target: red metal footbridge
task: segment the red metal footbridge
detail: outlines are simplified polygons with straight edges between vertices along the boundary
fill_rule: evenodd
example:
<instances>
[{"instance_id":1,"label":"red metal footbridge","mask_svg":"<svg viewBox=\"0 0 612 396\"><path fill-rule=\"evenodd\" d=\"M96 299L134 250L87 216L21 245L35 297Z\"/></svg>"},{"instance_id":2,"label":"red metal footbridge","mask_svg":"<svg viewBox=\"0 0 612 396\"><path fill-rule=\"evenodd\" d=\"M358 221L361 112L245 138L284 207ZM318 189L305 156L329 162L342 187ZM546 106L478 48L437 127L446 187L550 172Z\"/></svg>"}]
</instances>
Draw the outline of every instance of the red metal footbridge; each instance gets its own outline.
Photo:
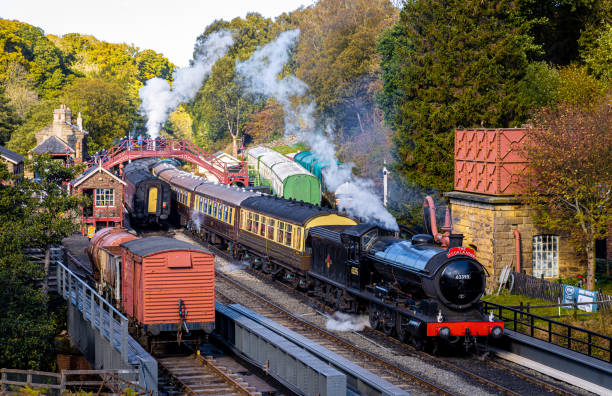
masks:
<instances>
[{"instance_id":1,"label":"red metal footbridge","mask_svg":"<svg viewBox=\"0 0 612 396\"><path fill-rule=\"evenodd\" d=\"M187 140L163 139L146 139L142 140L132 139L125 139L107 151L97 155L88 162L89 167L99 164L107 170L122 163L141 158L157 157L164 158L174 158L183 160L202 167L216 177L221 184L235 184L245 186L249 185L247 164L243 161L238 165L232 165L226 163Z\"/></svg>"}]
</instances>

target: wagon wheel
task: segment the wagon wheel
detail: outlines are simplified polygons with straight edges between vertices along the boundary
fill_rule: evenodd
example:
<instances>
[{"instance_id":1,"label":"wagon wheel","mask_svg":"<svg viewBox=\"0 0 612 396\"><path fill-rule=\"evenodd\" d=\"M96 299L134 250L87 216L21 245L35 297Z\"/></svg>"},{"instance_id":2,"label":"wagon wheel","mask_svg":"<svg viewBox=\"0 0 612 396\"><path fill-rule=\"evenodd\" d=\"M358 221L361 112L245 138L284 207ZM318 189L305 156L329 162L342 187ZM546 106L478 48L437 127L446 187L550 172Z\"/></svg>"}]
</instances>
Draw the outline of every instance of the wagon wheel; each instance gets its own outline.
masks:
<instances>
[{"instance_id":1,"label":"wagon wheel","mask_svg":"<svg viewBox=\"0 0 612 396\"><path fill-rule=\"evenodd\" d=\"M344 296L344 291L340 289L337 289L336 293L335 308L339 311L343 311L346 307L346 300Z\"/></svg>"},{"instance_id":2,"label":"wagon wheel","mask_svg":"<svg viewBox=\"0 0 612 396\"><path fill-rule=\"evenodd\" d=\"M336 302L336 294L333 286L327 285L326 284L325 300L326 304L327 304L332 307L335 308Z\"/></svg>"},{"instance_id":3,"label":"wagon wheel","mask_svg":"<svg viewBox=\"0 0 612 396\"><path fill-rule=\"evenodd\" d=\"M424 341L420 338L417 336L413 336L409 338L412 345L416 350L420 351L424 349Z\"/></svg>"},{"instance_id":4,"label":"wagon wheel","mask_svg":"<svg viewBox=\"0 0 612 396\"><path fill-rule=\"evenodd\" d=\"M396 321L396 333L399 340L403 342L406 342L408 338L408 331L404 326L405 319L398 312L398 315Z\"/></svg>"},{"instance_id":5,"label":"wagon wheel","mask_svg":"<svg viewBox=\"0 0 612 396\"><path fill-rule=\"evenodd\" d=\"M384 333L389 336L393 335L395 330L396 325L395 314L391 310L387 308L382 313L382 318L381 322L382 322L381 326Z\"/></svg>"},{"instance_id":6,"label":"wagon wheel","mask_svg":"<svg viewBox=\"0 0 612 396\"><path fill-rule=\"evenodd\" d=\"M373 329L377 329L380 327L382 318L381 317L381 313L377 304L373 303L371 303L369 307L369 317L370 327Z\"/></svg>"},{"instance_id":7,"label":"wagon wheel","mask_svg":"<svg viewBox=\"0 0 612 396\"><path fill-rule=\"evenodd\" d=\"M299 285L299 280L298 276L294 273L290 273L289 283L292 288L297 289L298 289Z\"/></svg>"}]
</instances>

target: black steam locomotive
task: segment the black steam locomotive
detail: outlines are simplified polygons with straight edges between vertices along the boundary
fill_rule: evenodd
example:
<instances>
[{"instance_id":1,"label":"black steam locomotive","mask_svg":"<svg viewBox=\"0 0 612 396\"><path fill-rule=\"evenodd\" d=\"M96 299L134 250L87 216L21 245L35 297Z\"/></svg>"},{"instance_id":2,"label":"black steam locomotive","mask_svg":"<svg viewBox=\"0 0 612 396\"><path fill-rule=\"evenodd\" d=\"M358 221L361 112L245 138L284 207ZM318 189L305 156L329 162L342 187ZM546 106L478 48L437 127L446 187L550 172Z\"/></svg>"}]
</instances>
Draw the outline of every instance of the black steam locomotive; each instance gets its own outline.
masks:
<instances>
[{"instance_id":1,"label":"black steam locomotive","mask_svg":"<svg viewBox=\"0 0 612 396\"><path fill-rule=\"evenodd\" d=\"M132 224L141 226L146 225L166 225L170 214L171 192L169 185L164 181L152 175L149 167L160 161L157 159L140 159L127 164L123 170L123 178L126 183L124 191L124 204L129 214Z\"/></svg>"},{"instance_id":2,"label":"black steam locomotive","mask_svg":"<svg viewBox=\"0 0 612 396\"><path fill-rule=\"evenodd\" d=\"M461 247L462 238L459 234L451 238L450 248L446 249L434 245L432 235L415 235L410 241L386 235L384 231L371 224L360 224L355 226L333 226L315 227L310 230L310 238L313 254L312 265L309 275L314 281L313 289L316 296L339 309L351 312L368 311L371 327L380 329L389 335L395 334L403 341L409 341L418 348L423 347L425 339L456 343L462 340L466 348L471 347L478 336L502 337L504 330L504 323L483 314L480 299L485 289L486 274L481 264L476 259L472 249Z\"/></svg>"}]
</instances>

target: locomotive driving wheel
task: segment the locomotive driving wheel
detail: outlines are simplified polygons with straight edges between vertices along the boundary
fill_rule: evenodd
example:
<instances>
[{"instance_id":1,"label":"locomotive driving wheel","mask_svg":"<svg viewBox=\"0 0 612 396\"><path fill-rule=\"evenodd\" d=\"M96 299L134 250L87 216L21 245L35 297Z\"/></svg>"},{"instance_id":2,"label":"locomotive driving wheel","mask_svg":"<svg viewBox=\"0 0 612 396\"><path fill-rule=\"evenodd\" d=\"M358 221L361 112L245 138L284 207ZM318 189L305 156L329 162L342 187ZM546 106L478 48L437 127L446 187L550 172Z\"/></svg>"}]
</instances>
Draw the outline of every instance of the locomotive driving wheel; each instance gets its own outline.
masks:
<instances>
[{"instance_id":1,"label":"locomotive driving wheel","mask_svg":"<svg viewBox=\"0 0 612 396\"><path fill-rule=\"evenodd\" d=\"M396 332L397 336L400 341L405 342L408 340L408 331L405 327L404 325L405 319L402 315L398 313L397 315L396 324Z\"/></svg>"},{"instance_id":2,"label":"locomotive driving wheel","mask_svg":"<svg viewBox=\"0 0 612 396\"><path fill-rule=\"evenodd\" d=\"M381 319L381 327L384 333L389 336L393 335L396 327L395 313L386 307L382 312Z\"/></svg>"},{"instance_id":3,"label":"locomotive driving wheel","mask_svg":"<svg viewBox=\"0 0 612 396\"><path fill-rule=\"evenodd\" d=\"M381 319L382 321L380 309L378 305L374 303L370 303L369 310L369 319L370 325L372 329L379 329L381 324Z\"/></svg>"}]
</instances>

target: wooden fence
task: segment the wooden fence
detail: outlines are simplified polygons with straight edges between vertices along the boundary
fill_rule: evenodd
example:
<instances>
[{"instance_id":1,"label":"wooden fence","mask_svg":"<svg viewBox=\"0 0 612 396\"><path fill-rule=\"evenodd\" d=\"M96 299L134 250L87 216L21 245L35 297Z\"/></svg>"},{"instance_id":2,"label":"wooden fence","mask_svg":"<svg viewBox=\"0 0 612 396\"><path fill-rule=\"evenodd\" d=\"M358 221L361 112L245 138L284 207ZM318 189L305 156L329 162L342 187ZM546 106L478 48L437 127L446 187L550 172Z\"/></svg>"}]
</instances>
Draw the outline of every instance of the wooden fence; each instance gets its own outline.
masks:
<instances>
[{"instance_id":1,"label":"wooden fence","mask_svg":"<svg viewBox=\"0 0 612 396\"><path fill-rule=\"evenodd\" d=\"M11 394L21 394L18 390L27 387L45 390L45 394L52 394L61 395L65 390L97 389L99 395L104 390L116 393L122 393L128 388L134 391L134 395L151 395L152 393L131 380L125 378L138 378L138 372L134 370L63 370L59 373L25 370L10 369L2 368L0 372L0 395ZM78 381L74 376L79 376ZM87 378L83 381L83 375Z\"/></svg>"},{"instance_id":2,"label":"wooden fence","mask_svg":"<svg viewBox=\"0 0 612 396\"><path fill-rule=\"evenodd\" d=\"M557 303L563 299L563 284L539 278L523 273L513 272L513 282L511 292L513 294L518 294L533 298L537 298L552 302ZM612 296L598 292L598 301L603 302L599 305L599 309L606 311L612 309Z\"/></svg>"}]
</instances>

